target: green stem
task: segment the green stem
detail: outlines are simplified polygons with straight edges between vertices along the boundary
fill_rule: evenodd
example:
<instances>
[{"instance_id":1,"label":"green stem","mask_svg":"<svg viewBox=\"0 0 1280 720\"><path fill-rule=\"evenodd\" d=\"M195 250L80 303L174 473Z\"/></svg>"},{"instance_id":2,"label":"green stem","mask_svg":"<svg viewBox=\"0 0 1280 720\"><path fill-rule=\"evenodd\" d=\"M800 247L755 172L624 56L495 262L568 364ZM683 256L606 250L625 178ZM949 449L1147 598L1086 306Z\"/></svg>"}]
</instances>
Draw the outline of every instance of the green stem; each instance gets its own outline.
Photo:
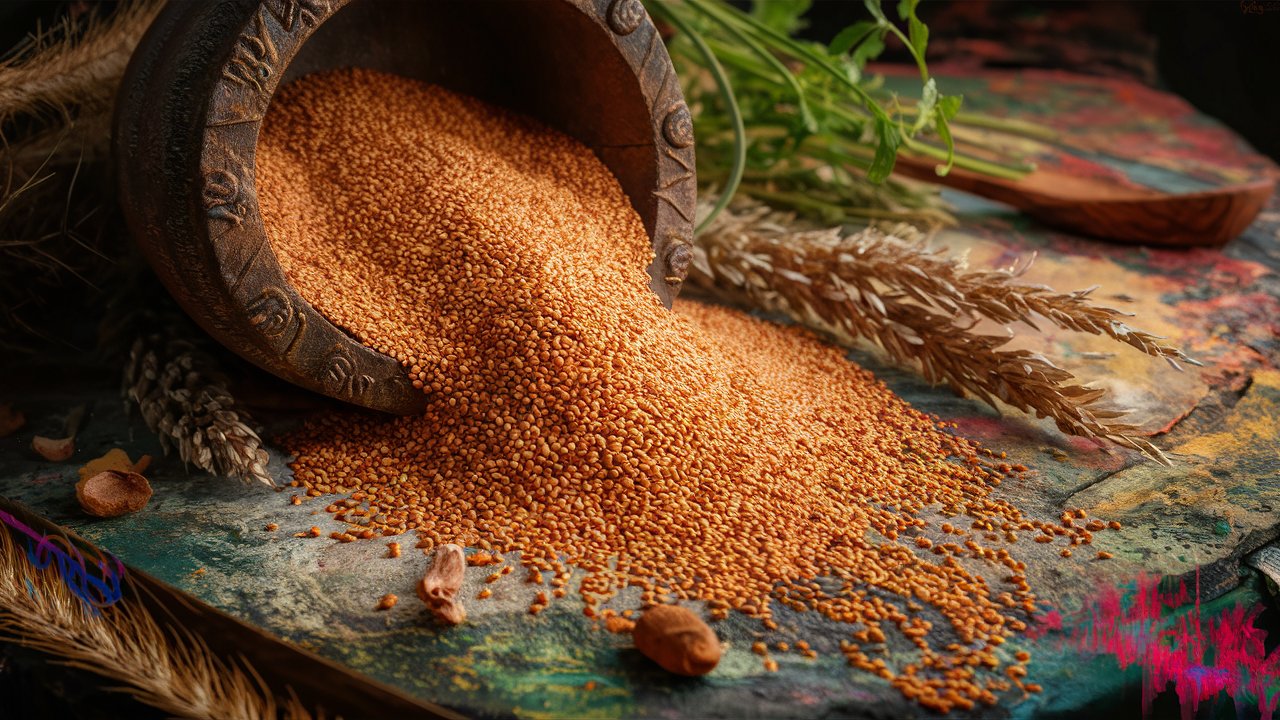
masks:
<instances>
[{"instance_id":1,"label":"green stem","mask_svg":"<svg viewBox=\"0 0 1280 720\"><path fill-rule=\"evenodd\" d=\"M816 131L816 122L813 117L807 103L805 94L794 75L783 63L756 40L719 16L709 16L712 20L720 25L731 35L752 51L752 53L778 74L785 83L789 86L797 101L797 107L806 130L810 132Z\"/></svg>"},{"instance_id":2,"label":"green stem","mask_svg":"<svg viewBox=\"0 0 1280 720\"><path fill-rule=\"evenodd\" d=\"M960 112L953 118L952 122L957 125L996 130L1010 134L1048 142L1058 141L1059 137L1058 132L1049 127L1026 121L973 113ZM919 109L914 105L903 105L899 107L901 113L908 116L914 116L919 114Z\"/></svg>"},{"instance_id":3,"label":"green stem","mask_svg":"<svg viewBox=\"0 0 1280 720\"><path fill-rule=\"evenodd\" d=\"M1014 180L1020 179L1035 169L1034 165L1022 164L1012 166L965 156L955 155L954 160L954 166L1000 178ZM904 137L903 144L906 148L916 153L937 159L945 162L948 157L947 151L927 144Z\"/></svg>"},{"instance_id":4,"label":"green stem","mask_svg":"<svg viewBox=\"0 0 1280 720\"><path fill-rule=\"evenodd\" d=\"M693 31L687 23L668 7L659 2L651 5L650 9L654 10L688 39L703 57L724 101L735 138L735 145L731 169L720 197L708 215L701 220L695 229L695 234L704 230L715 217L728 206L741 181L745 169L747 144L743 118L730 82L721 64L699 34Z\"/></svg>"},{"instance_id":5,"label":"green stem","mask_svg":"<svg viewBox=\"0 0 1280 720\"><path fill-rule=\"evenodd\" d=\"M828 59L815 52L810 48L760 22L749 15L726 10L715 0L685 0L685 3L709 16L718 16L726 21L739 25L743 29L770 41L777 47L794 58L808 63L824 72L850 91L859 99L869 112L887 122L891 122L891 118L865 90L847 76L843 70L830 63Z\"/></svg>"},{"instance_id":6,"label":"green stem","mask_svg":"<svg viewBox=\"0 0 1280 720\"><path fill-rule=\"evenodd\" d=\"M1051 128L1026 121L996 117L982 114L960 112L952 121L963 126L979 127L1002 131L1007 133L1044 141L1052 142L1059 140L1059 134Z\"/></svg>"},{"instance_id":7,"label":"green stem","mask_svg":"<svg viewBox=\"0 0 1280 720\"><path fill-rule=\"evenodd\" d=\"M908 217L939 220L948 222L952 219L949 214L939 210L910 211L886 210L862 207L858 208L849 208L815 199L811 194L791 192L765 190L751 186L744 186L743 191L763 201L798 208L808 208L822 214L826 217L843 218L860 218L898 220Z\"/></svg>"}]
</instances>

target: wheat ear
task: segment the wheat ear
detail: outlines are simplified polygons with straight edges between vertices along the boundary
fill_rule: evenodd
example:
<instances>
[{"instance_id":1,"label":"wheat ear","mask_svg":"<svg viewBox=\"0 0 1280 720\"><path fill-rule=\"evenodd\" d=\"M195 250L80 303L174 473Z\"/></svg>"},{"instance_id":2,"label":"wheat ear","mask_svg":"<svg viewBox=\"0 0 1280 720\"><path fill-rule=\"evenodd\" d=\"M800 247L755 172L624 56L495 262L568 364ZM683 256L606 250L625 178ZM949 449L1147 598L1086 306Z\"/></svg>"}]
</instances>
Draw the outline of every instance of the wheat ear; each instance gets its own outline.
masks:
<instances>
[{"instance_id":1,"label":"wheat ear","mask_svg":"<svg viewBox=\"0 0 1280 720\"><path fill-rule=\"evenodd\" d=\"M179 717L215 720L306 720L313 717L293 695L280 704L246 660L225 661L215 656L199 638L184 630L159 622L136 598L128 596L106 607L94 610L72 592L53 564L41 571L32 566L7 529L0 527L0 639L44 652L63 664L94 673L117 684L113 689L126 692L143 703Z\"/></svg>"},{"instance_id":2,"label":"wheat ear","mask_svg":"<svg viewBox=\"0 0 1280 720\"><path fill-rule=\"evenodd\" d=\"M1118 421L1126 411L1102 404L1106 390L1076 383L1073 375L1041 355L1023 350L1001 349L1012 335L989 335L974 329L985 318L1002 324L1047 322L1070 330L1106 336L1175 365L1199 363L1155 336L1127 326L1125 313L1091 303L1088 290L1066 293L1018 281L1028 264L992 271L970 271L962 260L928 248L919 239L909 240L872 229L850 234L837 229L793 231L794 218L758 205L737 205L697 238L689 283L723 297L787 316L849 344L859 337L872 341L896 361L918 366L925 378L998 407L997 401L1041 418L1050 418L1065 433L1106 440L1138 451L1160 462L1169 463L1160 449L1137 433L1138 428Z\"/></svg>"}]
</instances>

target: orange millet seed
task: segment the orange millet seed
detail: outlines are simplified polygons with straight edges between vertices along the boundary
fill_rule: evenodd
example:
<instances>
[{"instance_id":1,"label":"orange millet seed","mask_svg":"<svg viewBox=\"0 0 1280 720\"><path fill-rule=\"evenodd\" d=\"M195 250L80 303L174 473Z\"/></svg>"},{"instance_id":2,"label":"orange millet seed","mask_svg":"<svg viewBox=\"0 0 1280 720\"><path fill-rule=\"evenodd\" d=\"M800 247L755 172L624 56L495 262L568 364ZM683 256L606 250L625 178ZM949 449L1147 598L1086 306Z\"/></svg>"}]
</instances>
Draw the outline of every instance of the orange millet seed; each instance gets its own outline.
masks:
<instances>
[{"instance_id":1,"label":"orange millet seed","mask_svg":"<svg viewBox=\"0 0 1280 720\"><path fill-rule=\"evenodd\" d=\"M336 410L320 414L282 439L305 494L351 493L332 507L364 526L339 538L416 531L423 549L450 543L479 548L490 559L517 550L526 569L555 573L550 596L560 598L574 571L583 597L602 603L630 584L640 588L644 606L696 600L755 615L770 627L774 604L820 613L835 622L871 629L865 640L884 644L887 632L907 636L930 665L913 665L908 653L872 661L853 643L841 647L849 664L887 679L908 696L940 710L971 706L987 690L974 668L998 669L999 661L983 650L1026 629L1024 609L1036 599L1026 583L989 588L979 567L1001 575L1020 564L971 538L965 545L917 545L926 510L970 517L985 531L1028 523L1019 508L991 495L1001 477L977 444L949 433L937 419L915 410L840 350L802 329L779 326L728 308L684 301L667 311L649 288L646 267L654 256L643 224L616 180L587 146L529 119L429 84L366 70L338 70L303 77L278 92L263 123L256 154L256 185L263 223L287 279L315 309L368 347L397 359L426 399L422 414L394 419ZM954 631L960 642L933 639L908 600ZM855 578L824 589L800 578ZM528 612L539 613L550 599L543 592ZM971 537L948 523L942 531Z\"/></svg>"}]
</instances>

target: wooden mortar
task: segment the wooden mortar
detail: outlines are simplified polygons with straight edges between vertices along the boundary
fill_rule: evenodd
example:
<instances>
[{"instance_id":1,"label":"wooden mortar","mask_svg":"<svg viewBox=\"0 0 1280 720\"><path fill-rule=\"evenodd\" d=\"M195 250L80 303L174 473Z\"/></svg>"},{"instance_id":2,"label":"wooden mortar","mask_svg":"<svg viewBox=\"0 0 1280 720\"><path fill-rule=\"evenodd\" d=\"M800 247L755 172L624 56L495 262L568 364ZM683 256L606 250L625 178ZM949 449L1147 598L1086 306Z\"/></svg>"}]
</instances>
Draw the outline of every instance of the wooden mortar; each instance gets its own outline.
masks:
<instances>
[{"instance_id":1,"label":"wooden mortar","mask_svg":"<svg viewBox=\"0 0 1280 720\"><path fill-rule=\"evenodd\" d=\"M287 281L266 237L255 190L255 150L262 120L277 86L304 74L339 67L365 67L432 82L532 115L589 145L617 177L650 234L656 257L649 269L652 290L670 307L689 266L696 188L691 117L661 37L639 0L227 0L168 3L137 48L120 89L114 128L114 147L122 208L131 234L165 285L189 315L222 344L270 372L310 390L373 409L400 414L417 412L425 401L396 360L364 346L319 314Z\"/></svg>"}]
</instances>

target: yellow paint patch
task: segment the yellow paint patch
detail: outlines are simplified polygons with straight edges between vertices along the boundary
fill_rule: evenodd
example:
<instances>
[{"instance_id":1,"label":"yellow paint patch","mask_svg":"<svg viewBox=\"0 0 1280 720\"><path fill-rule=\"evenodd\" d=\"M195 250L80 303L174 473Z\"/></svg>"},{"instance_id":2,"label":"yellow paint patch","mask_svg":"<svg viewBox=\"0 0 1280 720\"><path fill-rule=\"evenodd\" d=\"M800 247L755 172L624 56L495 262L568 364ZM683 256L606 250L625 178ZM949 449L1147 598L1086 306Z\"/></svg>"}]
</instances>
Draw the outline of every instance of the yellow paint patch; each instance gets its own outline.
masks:
<instances>
[{"instance_id":1,"label":"yellow paint patch","mask_svg":"<svg viewBox=\"0 0 1280 720\"><path fill-rule=\"evenodd\" d=\"M1256 453L1260 448L1271 447L1274 457L1280 461L1280 444L1277 440L1280 423L1280 371L1268 370L1256 372L1253 376L1253 384L1228 418L1222 431L1200 435L1176 448L1175 452L1213 459L1222 457Z\"/></svg>"},{"instance_id":2,"label":"yellow paint patch","mask_svg":"<svg viewBox=\"0 0 1280 720\"><path fill-rule=\"evenodd\" d=\"M1280 425L1280 372L1270 370L1255 373L1251 388L1224 420L1222 430L1197 436L1172 449L1171 455L1187 458L1171 468L1160 468L1147 463L1116 474L1077 496L1073 501L1102 515L1123 513L1148 503L1158 503L1170 508L1183 508L1242 520L1249 512L1235 507L1226 491L1256 485L1261 493L1270 479L1236 472L1223 479L1208 469L1217 466L1231 469L1246 461L1280 461L1280 441L1277 430Z\"/></svg>"}]
</instances>

